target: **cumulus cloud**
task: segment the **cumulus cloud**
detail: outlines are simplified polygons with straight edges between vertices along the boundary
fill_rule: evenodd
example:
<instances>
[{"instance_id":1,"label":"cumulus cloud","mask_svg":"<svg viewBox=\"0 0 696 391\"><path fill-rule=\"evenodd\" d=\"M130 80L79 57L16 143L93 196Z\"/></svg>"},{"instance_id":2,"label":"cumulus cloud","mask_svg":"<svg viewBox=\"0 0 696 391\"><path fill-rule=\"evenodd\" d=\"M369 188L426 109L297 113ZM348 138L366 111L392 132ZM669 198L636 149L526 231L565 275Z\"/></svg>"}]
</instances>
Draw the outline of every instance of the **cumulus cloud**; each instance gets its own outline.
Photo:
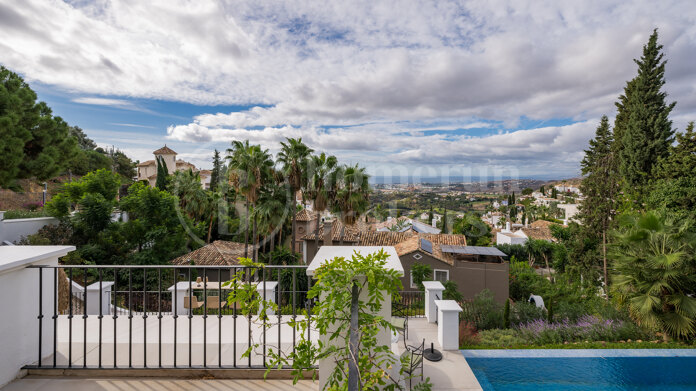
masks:
<instances>
[{"instance_id":1,"label":"cumulus cloud","mask_svg":"<svg viewBox=\"0 0 696 391\"><path fill-rule=\"evenodd\" d=\"M174 124L166 130L169 139L195 143L220 142L243 138L271 143L288 136L303 136L316 147L367 160L406 161L440 165L449 159L534 164L532 160L575 159L574 168L598 117L614 111L613 102L635 72L634 62L653 27L659 28L668 61L666 89L679 104L674 114L678 121L696 116L696 27L691 16L696 13L696 4L675 0L656 2L647 0L623 1L543 2L533 0L473 2L441 1L431 3L392 1L379 2L237 1L107 0L70 2L29 0L11 4L0 0L0 62L31 79L83 94L174 100L199 104L240 104L251 108L237 112L201 114L185 124ZM518 128L522 118L541 121L560 118L571 119L576 125L506 132ZM489 128L492 133L471 137L461 130ZM375 158L370 151L388 154Z\"/></svg>"}]
</instances>

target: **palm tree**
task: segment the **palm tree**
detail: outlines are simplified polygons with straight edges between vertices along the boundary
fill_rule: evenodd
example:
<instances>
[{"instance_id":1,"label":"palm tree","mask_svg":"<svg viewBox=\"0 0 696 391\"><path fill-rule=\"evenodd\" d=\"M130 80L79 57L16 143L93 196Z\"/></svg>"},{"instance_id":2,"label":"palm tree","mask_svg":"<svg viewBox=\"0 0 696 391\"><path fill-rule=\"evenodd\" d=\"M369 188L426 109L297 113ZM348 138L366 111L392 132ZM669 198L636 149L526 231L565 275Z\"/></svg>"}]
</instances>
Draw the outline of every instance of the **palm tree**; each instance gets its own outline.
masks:
<instances>
[{"instance_id":1,"label":"palm tree","mask_svg":"<svg viewBox=\"0 0 696 391\"><path fill-rule=\"evenodd\" d=\"M355 166L343 166L338 168L332 173L331 178L332 190L329 194L333 194L334 204L334 210L338 213L343 224L341 231L341 246L343 243L346 225L352 226L357 222L360 215L366 211L369 203L368 198L370 190L368 182L369 176L365 171L365 169L360 167L356 164Z\"/></svg>"},{"instance_id":2,"label":"palm tree","mask_svg":"<svg viewBox=\"0 0 696 391\"><path fill-rule=\"evenodd\" d=\"M313 202L314 211L316 212L317 222L315 229L315 239L316 249L319 245L319 225L321 213L327 209L333 202L329 197L329 190L327 185L330 179L331 174L337 166L337 160L335 156L331 155L327 156L323 151L320 155L312 155L307 174L308 178L307 191L307 195Z\"/></svg>"},{"instance_id":3,"label":"palm tree","mask_svg":"<svg viewBox=\"0 0 696 391\"><path fill-rule=\"evenodd\" d=\"M281 150L278 154L277 159L282 166L282 172L287 178L292 194L292 207L291 211L292 215L292 251L295 252L296 218L297 209L296 202L296 192L304 187L307 181L306 174L306 168L309 156L314 151L303 143L301 138L297 139L287 137L286 142L281 142Z\"/></svg>"},{"instance_id":4,"label":"palm tree","mask_svg":"<svg viewBox=\"0 0 696 391\"><path fill-rule=\"evenodd\" d=\"M617 292L619 302L626 305L632 317L639 325L655 330L662 331L665 339L669 336L676 338L688 338L696 336L696 259L693 254L696 249L696 238L692 221L687 220L679 224L658 213L649 212L643 215L622 217L619 230L614 232L614 243L610 248L610 258L613 262L613 286Z\"/></svg>"},{"instance_id":5,"label":"palm tree","mask_svg":"<svg viewBox=\"0 0 696 391\"><path fill-rule=\"evenodd\" d=\"M288 193L286 188L273 182L269 182L263 187L259 197L258 206L254 211L262 227L262 231L266 232L266 238L263 243L270 241L270 251L274 251L276 230L282 226L283 221L286 217L284 213L286 209Z\"/></svg>"},{"instance_id":6,"label":"palm tree","mask_svg":"<svg viewBox=\"0 0 696 391\"><path fill-rule=\"evenodd\" d=\"M224 197L222 193L218 191L206 191L207 197L206 208L209 215L209 221L207 239L207 243L210 243L211 239L213 223L217 212L217 209Z\"/></svg>"},{"instance_id":7,"label":"palm tree","mask_svg":"<svg viewBox=\"0 0 696 391\"><path fill-rule=\"evenodd\" d=\"M246 199L247 221L245 235L245 257L248 257L248 231L250 215L250 205L255 208L259 195L259 190L264 183L271 177L273 165L271 156L267 150L263 150L260 145L251 145L250 145L247 139L244 143L237 141L232 142L233 148L227 150L230 163L230 180L238 191L244 195ZM256 219L253 220L253 238L256 238ZM253 260L256 261L256 253L254 251Z\"/></svg>"},{"instance_id":8,"label":"palm tree","mask_svg":"<svg viewBox=\"0 0 696 391\"><path fill-rule=\"evenodd\" d=\"M170 187L173 194L179 198L179 204L181 208L186 214L190 218L194 220L200 220L205 215L207 208L207 195L201 184L200 174L190 169L183 171L177 171L173 176Z\"/></svg>"}]
</instances>

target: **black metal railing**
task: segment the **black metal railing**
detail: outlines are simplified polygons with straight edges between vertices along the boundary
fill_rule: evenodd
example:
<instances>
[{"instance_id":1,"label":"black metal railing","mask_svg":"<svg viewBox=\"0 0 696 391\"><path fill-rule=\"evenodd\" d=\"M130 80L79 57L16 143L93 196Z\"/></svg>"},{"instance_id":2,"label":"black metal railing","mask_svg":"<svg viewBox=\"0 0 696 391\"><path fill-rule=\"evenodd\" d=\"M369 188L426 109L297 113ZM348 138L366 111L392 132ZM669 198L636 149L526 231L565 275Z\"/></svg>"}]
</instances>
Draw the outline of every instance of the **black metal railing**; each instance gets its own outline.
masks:
<instances>
[{"instance_id":1,"label":"black metal railing","mask_svg":"<svg viewBox=\"0 0 696 391\"><path fill-rule=\"evenodd\" d=\"M398 300L393 300L392 305L392 312L396 311L395 307L398 306L398 312L406 316L419 318L421 317L425 317L425 293L422 291L401 291L399 293Z\"/></svg>"},{"instance_id":2,"label":"black metal railing","mask_svg":"<svg viewBox=\"0 0 696 391\"><path fill-rule=\"evenodd\" d=\"M267 368L268 350L286 353L294 351L298 338L296 322L304 318L311 319L313 301L307 300L307 292L311 286L311 280L306 274L306 266L267 266L260 268L241 266L85 266L79 265L41 266L31 265L37 269L38 293L38 363L27 368ZM228 302L228 297L238 289L243 289L252 284L262 300L277 303L277 310L262 315L248 303ZM243 276L241 284L223 285L224 280L238 273ZM310 341L318 337L310 326L306 331Z\"/></svg>"}]
</instances>

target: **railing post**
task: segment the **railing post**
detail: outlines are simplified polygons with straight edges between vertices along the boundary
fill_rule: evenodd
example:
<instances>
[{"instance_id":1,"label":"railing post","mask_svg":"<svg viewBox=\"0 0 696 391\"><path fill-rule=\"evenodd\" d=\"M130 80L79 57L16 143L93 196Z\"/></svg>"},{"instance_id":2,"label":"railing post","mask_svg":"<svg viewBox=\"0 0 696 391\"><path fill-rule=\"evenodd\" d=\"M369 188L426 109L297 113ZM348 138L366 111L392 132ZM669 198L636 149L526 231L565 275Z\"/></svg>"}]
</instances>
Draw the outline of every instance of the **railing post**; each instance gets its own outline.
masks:
<instances>
[{"instance_id":1,"label":"railing post","mask_svg":"<svg viewBox=\"0 0 696 391\"><path fill-rule=\"evenodd\" d=\"M425 289L425 313L429 323L437 323L437 309L435 301L442 297L442 292L444 291L444 287L442 283L438 281L424 281L423 285Z\"/></svg>"}]
</instances>

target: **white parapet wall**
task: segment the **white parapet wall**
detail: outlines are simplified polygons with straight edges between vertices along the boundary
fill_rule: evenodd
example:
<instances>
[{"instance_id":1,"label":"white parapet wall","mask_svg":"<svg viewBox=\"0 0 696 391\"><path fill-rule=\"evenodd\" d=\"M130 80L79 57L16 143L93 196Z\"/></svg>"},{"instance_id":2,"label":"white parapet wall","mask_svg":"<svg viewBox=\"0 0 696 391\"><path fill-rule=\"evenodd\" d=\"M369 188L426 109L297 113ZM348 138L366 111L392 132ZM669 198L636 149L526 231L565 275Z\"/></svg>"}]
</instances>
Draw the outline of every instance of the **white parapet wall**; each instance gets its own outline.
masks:
<instances>
[{"instance_id":1,"label":"white parapet wall","mask_svg":"<svg viewBox=\"0 0 696 391\"><path fill-rule=\"evenodd\" d=\"M42 228L47 225L56 225L60 222L58 219L51 217L30 218L22 219L14 219L6 220L4 217L4 211L0 211L0 243L8 242L13 243L18 241L27 236L35 234Z\"/></svg>"},{"instance_id":2,"label":"white parapet wall","mask_svg":"<svg viewBox=\"0 0 696 391\"><path fill-rule=\"evenodd\" d=\"M21 373L22 366L38 363L40 354L42 358L52 355L53 317L53 299L56 292L53 269L48 269L26 268L31 265L42 265L57 266L58 258L74 250L75 246L0 246L0 315L0 388L14 379ZM39 333L40 302L43 315L41 335ZM42 350L39 354L39 341L42 341Z\"/></svg>"}]
</instances>

